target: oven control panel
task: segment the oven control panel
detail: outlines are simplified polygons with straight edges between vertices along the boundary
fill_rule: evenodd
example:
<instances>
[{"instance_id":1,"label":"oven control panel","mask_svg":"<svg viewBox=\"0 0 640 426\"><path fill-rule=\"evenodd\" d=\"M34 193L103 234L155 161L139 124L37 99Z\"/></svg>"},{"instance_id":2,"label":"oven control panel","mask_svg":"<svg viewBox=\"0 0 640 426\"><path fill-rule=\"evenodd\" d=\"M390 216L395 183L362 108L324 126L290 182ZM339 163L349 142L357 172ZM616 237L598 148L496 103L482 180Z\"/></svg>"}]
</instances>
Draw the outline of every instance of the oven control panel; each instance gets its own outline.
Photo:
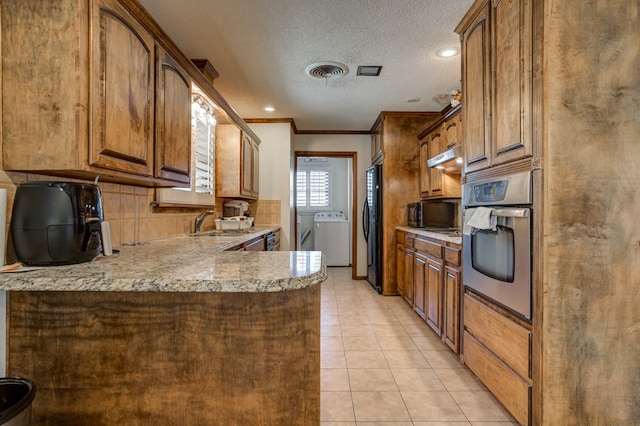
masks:
<instances>
[{"instance_id":1,"label":"oven control panel","mask_svg":"<svg viewBox=\"0 0 640 426\"><path fill-rule=\"evenodd\" d=\"M508 185L508 181L499 181L490 182L476 185L473 186L476 201L483 202L496 202L503 201L506 193L506 189Z\"/></svg>"},{"instance_id":2,"label":"oven control panel","mask_svg":"<svg viewBox=\"0 0 640 426\"><path fill-rule=\"evenodd\" d=\"M523 205L532 204L531 181L531 172L522 172L513 174L468 182L462 185L462 201L463 207L480 206Z\"/></svg>"}]
</instances>

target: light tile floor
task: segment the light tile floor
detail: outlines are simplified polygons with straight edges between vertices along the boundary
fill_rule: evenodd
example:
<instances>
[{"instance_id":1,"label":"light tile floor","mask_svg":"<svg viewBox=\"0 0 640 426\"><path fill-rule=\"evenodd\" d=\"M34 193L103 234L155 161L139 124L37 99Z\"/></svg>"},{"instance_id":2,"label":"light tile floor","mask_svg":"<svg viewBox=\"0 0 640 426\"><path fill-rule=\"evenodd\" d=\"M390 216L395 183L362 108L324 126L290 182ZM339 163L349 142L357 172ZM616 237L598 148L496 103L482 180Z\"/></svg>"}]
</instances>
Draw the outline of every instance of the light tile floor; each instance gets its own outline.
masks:
<instances>
[{"instance_id":1,"label":"light tile floor","mask_svg":"<svg viewBox=\"0 0 640 426\"><path fill-rule=\"evenodd\" d=\"M351 268L328 268L328 280L322 284L321 319L321 426L372 425L518 425L501 405L413 311L401 297L379 296L365 280L351 280Z\"/></svg>"}]
</instances>

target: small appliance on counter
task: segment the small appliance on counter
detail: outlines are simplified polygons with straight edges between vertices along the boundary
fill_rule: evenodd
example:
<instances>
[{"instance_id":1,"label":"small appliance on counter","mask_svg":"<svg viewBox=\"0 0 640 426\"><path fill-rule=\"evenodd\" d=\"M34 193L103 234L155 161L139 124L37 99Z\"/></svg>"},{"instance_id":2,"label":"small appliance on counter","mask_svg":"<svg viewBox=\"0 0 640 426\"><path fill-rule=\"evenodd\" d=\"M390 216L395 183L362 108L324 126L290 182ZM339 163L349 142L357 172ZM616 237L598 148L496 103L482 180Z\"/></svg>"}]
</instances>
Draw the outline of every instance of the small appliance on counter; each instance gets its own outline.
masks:
<instances>
[{"instance_id":1,"label":"small appliance on counter","mask_svg":"<svg viewBox=\"0 0 640 426\"><path fill-rule=\"evenodd\" d=\"M223 213L224 217L250 216L249 204L247 201L239 200L232 200L225 203L223 207Z\"/></svg>"},{"instance_id":2,"label":"small appliance on counter","mask_svg":"<svg viewBox=\"0 0 640 426\"><path fill-rule=\"evenodd\" d=\"M108 233L108 226L103 226L103 213L100 189L96 184L34 181L20 183L16 191L11 220L11 236L16 255L19 261L26 265L39 266L72 264L90 261L102 251L106 255L110 254L110 235L103 236L103 229Z\"/></svg>"},{"instance_id":3,"label":"small appliance on counter","mask_svg":"<svg viewBox=\"0 0 640 426\"><path fill-rule=\"evenodd\" d=\"M454 227L455 221L455 214L454 203L450 201L422 201L409 204L407 209L408 219L408 226L416 228L450 228Z\"/></svg>"}]
</instances>

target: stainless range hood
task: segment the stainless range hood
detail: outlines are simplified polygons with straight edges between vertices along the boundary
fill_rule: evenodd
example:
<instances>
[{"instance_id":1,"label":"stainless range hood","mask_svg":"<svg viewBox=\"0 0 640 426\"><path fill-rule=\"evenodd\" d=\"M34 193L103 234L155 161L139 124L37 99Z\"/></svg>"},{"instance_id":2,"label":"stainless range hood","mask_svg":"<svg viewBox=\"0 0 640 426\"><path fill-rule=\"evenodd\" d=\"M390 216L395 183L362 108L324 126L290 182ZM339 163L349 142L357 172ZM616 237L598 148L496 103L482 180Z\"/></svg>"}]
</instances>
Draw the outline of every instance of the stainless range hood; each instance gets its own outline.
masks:
<instances>
[{"instance_id":1,"label":"stainless range hood","mask_svg":"<svg viewBox=\"0 0 640 426\"><path fill-rule=\"evenodd\" d=\"M462 146L456 144L456 146L427 160L427 164L429 168L435 168L440 169L446 172L450 172L457 171L461 170L462 166Z\"/></svg>"}]
</instances>

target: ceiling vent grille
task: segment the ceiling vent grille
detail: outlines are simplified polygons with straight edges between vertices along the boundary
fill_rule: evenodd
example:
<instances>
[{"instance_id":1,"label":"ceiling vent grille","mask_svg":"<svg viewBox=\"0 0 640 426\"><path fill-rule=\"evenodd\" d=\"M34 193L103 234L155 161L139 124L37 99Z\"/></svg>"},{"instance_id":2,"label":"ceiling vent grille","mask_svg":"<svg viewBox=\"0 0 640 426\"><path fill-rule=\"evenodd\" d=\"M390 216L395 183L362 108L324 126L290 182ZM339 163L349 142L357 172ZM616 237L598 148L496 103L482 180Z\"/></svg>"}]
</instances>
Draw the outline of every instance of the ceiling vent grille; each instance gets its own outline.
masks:
<instances>
[{"instance_id":1,"label":"ceiling vent grille","mask_svg":"<svg viewBox=\"0 0 640 426\"><path fill-rule=\"evenodd\" d=\"M308 66L305 71L310 76L319 79L327 79L338 78L343 76L347 74L349 70L347 66L344 64L336 62L323 62L319 63L315 63Z\"/></svg>"}]
</instances>

